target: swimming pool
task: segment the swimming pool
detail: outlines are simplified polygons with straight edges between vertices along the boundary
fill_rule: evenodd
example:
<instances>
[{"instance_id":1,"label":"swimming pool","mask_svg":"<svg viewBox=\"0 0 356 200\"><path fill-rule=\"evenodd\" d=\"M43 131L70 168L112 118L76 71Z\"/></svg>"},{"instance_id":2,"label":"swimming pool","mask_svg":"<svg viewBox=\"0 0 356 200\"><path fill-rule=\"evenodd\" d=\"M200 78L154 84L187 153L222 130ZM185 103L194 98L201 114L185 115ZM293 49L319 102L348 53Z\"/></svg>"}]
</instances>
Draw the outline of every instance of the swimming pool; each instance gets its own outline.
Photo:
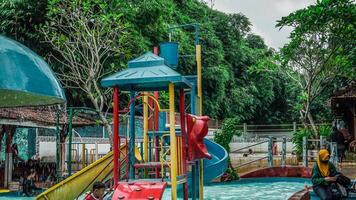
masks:
<instances>
[{"instance_id":1,"label":"swimming pool","mask_svg":"<svg viewBox=\"0 0 356 200\"><path fill-rule=\"evenodd\" d=\"M34 200L34 198L32 197L25 197L19 196L21 195L16 192L12 192L10 193L6 193L0 194L0 200L16 200L14 199L19 200Z\"/></svg>"},{"instance_id":2,"label":"swimming pool","mask_svg":"<svg viewBox=\"0 0 356 200\"><path fill-rule=\"evenodd\" d=\"M226 183L213 183L208 185L204 187L204 199L207 200L237 200L235 199L244 200L258 199L261 200L285 200L289 198L294 193L303 189L305 184L311 185L310 180L302 178L249 178L245 179L238 181ZM13 193L14 196L7 196L5 197L0 195L0 200L32 200L35 198L27 197L21 197L17 196L17 193ZM171 194L170 188L166 189L166 190L162 199L165 200L171 200L170 194Z\"/></svg>"},{"instance_id":3,"label":"swimming pool","mask_svg":"<svg viewBox=\"0 0 356 200\"><path fill-rule=\"evenodd\" d=\"M302 178L253 178L249 179L242 179L238 181L226 183L215 183L208 185L204 187L204 199L207 200L249 200L253 199L266 200L286 200L292 195L296 192L302 190L305 184L311 185L310 180ZM171 200L169 187L164 193L163 200Z\"/></svg>"}]
</instances>

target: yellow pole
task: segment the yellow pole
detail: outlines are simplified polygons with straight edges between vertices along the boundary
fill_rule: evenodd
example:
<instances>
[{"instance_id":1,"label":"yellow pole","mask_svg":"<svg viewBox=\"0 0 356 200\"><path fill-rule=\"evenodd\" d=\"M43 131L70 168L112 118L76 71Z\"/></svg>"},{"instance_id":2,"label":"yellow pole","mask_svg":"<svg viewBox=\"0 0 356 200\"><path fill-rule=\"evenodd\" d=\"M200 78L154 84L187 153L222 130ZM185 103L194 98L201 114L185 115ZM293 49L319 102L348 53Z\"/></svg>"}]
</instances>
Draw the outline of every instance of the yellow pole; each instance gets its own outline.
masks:
<instances>
[{"instance_id":1,"label":"yellow pole","mask_svg":"<svg viewBox=\"0 0 356 200\"><path fill-rule=\"evenodd\" d=\"M198 93L197 95L199 98L199 115L202 116L202 70L201 51L201 45L196 45L196 53L197 71L197 89ZM204 179L203 174L203 160L202 158L199 162L199 199L202 200L203 200L203 183Z\"/></svg>"},{"instance_id":2,"label":"yellow pole","mask_svg":"<svg viewBox=\"0 0 356 200\"><path fill-rule=\"evenodd\" d=\"M143 128L144 128L143 132L143 136L144 144L143 148L144 162L148 162L148 97L145 95L143 98L143 118L144 116L143 123ZM147 178L148 174L147 174L148 172L146 168L144 171L144 177Z\"/></svg>"},{"instance_id":3,"label":"yellow pole","mask_svg":"<svg viewBox=\"0 0 356 200\"><path fill-rule=\"evenodd\" d=\"M169 87L169 111L170 131L170 136L171 164L171 198L172 200L176 200L177 198L177 164L178 166L177 157L177 143L175 131L175 113L174 94L174 84L170 82Z\"/></svg>"},{"instance_id":4,"label":"yellow pole","mask_svg":"<svg viewBox=\"0 0 356 200\"><path fill-rule=\"evenodd\" d=\"M84 168L86 164L85 155L85 144L82 144L82 168Z\"/></svg>"},{"instance_id":5,"label":"yellow pole","mask_svg":"<svg viewBox=\"0 0 356 200\"><path fill-rule=\"evenodd\" d=\"M196 45L196 53L197 71L197 89L198 93L197 95L199 98L199 114L201 117L202 113L202 69L201 52L201 45Z\"/></svg>"}]
</instances>

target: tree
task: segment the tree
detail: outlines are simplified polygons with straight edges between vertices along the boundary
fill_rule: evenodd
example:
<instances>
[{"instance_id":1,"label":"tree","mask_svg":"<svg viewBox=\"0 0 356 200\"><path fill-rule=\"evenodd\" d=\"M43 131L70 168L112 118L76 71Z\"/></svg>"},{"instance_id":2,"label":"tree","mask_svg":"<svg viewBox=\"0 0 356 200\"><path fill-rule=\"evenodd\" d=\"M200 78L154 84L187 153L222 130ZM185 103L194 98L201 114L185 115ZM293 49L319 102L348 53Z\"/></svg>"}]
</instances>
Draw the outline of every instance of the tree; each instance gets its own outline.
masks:
<instances>
[{"instance_id":1,"label":"tree","mask_svg":"<svg viewBox=\"0 0 356 200\"><path fill-rule=\"evenodd\" d=\"M247 45L251 48L262 49L266 49L267 47L264 42L263 38L260 36L252 34L248 34L246 38Z\"/></svg>"},{"instance_id":2,"label":"tree","mask_svg":"<svg viewBox=\"0 0 356 200\"><path fill-rule=\"evenodd\" d=\"M112 141L112 130L106 115L112 101L109 89L102 89L99 82L104 75L112 73L115 68L114 64L110 62L113 56L118 56L122 52L121 48L122 40L125 36L125 25L121 20L121 14L117 13L115 6L104 1L100 0L80 1L81 0L67 1L50 0L49 3L49 10L47 16L49 20L41 29L41 31L45 37L45 41L49 43L56 52L49 57L60 65L57 72L63 84L68 88L78 88L88 97L96 110L99 114L100 118L109 134L110 141Z\"/></svg>"},{"instance_id":3,"label":"tree","mask_svg":"<svg viewBox=\"0 0 356 200\"><path fill-rule=\"evenodd\" d=\"M0 0L0 32L23 43L51 62L51 66L56 73L73 76L67 60L62 57L61 51L69 53L69 48L74 54L73 62L87 65L80 52L85 52L84 48L80 47L80 51L73 50L74 48L70 46L77 35L82 35L81 39L88 38L89 34L83 35L81 26L65 19L62 13L84 13L86 18L95 19L89 27L97 21L101 22L109 17L116 23L112 16L120 16L117 27L123 25L126 33L119 38L119 51L111 51L102 68L105 74L111 72L114 67L118 70L124 68L129 60L149 50L160 43L168 40L168 27L179 24L200 23L200 42L202 46L203 78L203 109L210 117L220 119L229 118L237 116L244 122L265 123L275 123L285 120L290 121L290 104L294 103L294 97L288 95L293 92L288 84L279 84L289 82L284 75L281 80L279 74L261 73L250 73L248 69L266 60L274 60L272 53L258 36L250 35L251 25L248 18L242 14L228 14L211 9L208 5L199 0L180 1L176 0L147 0L143 1L133 0L100 1L90 0L85 2L75 1L44 0L34 1L27 0L15 1ZM196 74L194 57L186 55L194 55L194 32L187 30L181 30L177 29L172 36L173 41L179 42L180 57L178 71L185 75ZM92 98L75 83L61 76L61 80L65 82L68 105L93 107ZM38 31L37 26L42 27L42 31L47 33L47 42L43 42L43 35ZM110 108L110 99L107 95L104 105L104 109ZM94 11L91 17L87 17L87 11L91 7ZM69 29L68 23L74 24L76 28ZM126 104L126 96L120 103ZM65 31L61 30L60 26L66 26ZM94 97L98 96L96 91ZM65 47L66 43L70 48ZM67 4L64 9L63 4ZM61 62L66 62L64 66ZM268 109L273 105L273 109Z\"/></svg>"},{"instance_id":4,"label":"tree","mask_svg":"<svg viewBox=\"0 0 356 200\"><path fill-rule=\"evenodd\" d=\"M41 34L38 33L37 26L38 26L45 21L46 10L47 4L47 0L39 0L35 1L29 0L14 1L4 0L0 0L0 33L8 36L13 38L13 39L23 43L25 45L38 53L41 53L47 51L47 47L40 43L41 39Z\"/></svg>"},{"instance_id":5,"label":"tree","mask_svg":"<svg viewBox=\"0 0 356 200\"><path fill-rule=\"evenodd\" d=\"M351 1L347 0L336 1L330 0L318 1L316 5L309 6L308 8L299 10L282 19L278 22L277 27L291 26L295 28L290 35L291 41L281 49L282 70L301 88L301 93L299 97L301 101L300 110L300 117L305 126L307 126L307 120L311 124L315 137L318 133L311 110L311 106L320 96L323 91L332 84L334 80L339 77L355 77L355 70L345 53L344 48L355 48L348 45L354 42L350 34L355 32L354 22L350 23L349 19L355 19L355 6Z\"/></svg>"}]
</instances>

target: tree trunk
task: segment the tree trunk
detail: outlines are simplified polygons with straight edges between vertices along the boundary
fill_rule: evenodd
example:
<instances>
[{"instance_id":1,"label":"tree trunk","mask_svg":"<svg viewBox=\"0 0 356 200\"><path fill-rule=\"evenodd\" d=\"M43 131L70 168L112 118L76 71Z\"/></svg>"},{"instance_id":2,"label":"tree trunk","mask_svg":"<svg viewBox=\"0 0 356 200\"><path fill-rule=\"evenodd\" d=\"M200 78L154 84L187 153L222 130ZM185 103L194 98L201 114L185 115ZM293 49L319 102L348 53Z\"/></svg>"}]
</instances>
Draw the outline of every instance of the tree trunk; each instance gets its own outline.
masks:
<instances>
[{"instance_id":1,"label":"tree trunk","mask_svg":"<svg viewBox=\"0 0 356 200\"><path fill-rule=\"evenodd\" d=\"M317 139L318 135L318 132L312 116L310 112L308 112L307 116L309 121L314 133L314 135Z\"/></svg>"},{"instance_id":2,"label":"tree trunk","mask_svg":"<svg viewBox=\"0 0 356 200\"><path fill-rule=\"evenodd\" d=\"M102 111L103 105L102 107L103 101L101 101L101 106L99 106L97 101L93 95L91 94L93 93L88 93L88 95L95 108L95 109L98 113L101 120L104 126L108 133L109 139L109 141L112 148L113 144L113 132L111 127L107 119L103 113ZM100 94L100 99L103 99L100 90L99 91L98 87L95 87L97 93ZM88 91L90 91L89 86L87 90ZM95 85L95 82L94 83Z\"/></svg>"},{"instance_id":3,"label":"tree trunk","mask_svg":"<svg viewBox=\"0 0 356 200\"><path fill-rule=\"evenodd\" d=\"M108 121L102 112L99 112L99 116L104 126L108 133L110 145L113 146L113 136L112 127L110 125Z\"/></svg>"},{"instance_id":4,"label":"tree trunk","mask_svg":"<svg viewBox=\"0 0 356 200\"><path fill-rule=\"evenodd\" d=\"M303 109L301 110L300 111L300 119L305 129L308 129L308 126L305 113Z\"/></svg>"}]
</instances>

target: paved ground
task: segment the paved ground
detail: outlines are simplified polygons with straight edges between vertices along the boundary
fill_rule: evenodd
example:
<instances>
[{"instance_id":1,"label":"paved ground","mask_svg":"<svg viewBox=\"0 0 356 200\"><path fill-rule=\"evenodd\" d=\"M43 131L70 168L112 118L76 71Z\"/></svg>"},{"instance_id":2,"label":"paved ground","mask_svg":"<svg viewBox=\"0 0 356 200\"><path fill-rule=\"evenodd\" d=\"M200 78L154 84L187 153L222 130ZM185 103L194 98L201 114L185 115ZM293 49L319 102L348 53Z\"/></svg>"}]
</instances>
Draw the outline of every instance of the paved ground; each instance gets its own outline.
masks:
<instances>
[{"instance_id":1,"label":"paved ground","mask_svg":"<svg viewBox=\"0 0 356 200\"><path fill-rule=\"evenodd\" d=\"M342 173L346 176L352 179L356 179L356 165L349 165L345 166L343 164L340 168L341 173Z\"/></svg>"}]
</instances>

